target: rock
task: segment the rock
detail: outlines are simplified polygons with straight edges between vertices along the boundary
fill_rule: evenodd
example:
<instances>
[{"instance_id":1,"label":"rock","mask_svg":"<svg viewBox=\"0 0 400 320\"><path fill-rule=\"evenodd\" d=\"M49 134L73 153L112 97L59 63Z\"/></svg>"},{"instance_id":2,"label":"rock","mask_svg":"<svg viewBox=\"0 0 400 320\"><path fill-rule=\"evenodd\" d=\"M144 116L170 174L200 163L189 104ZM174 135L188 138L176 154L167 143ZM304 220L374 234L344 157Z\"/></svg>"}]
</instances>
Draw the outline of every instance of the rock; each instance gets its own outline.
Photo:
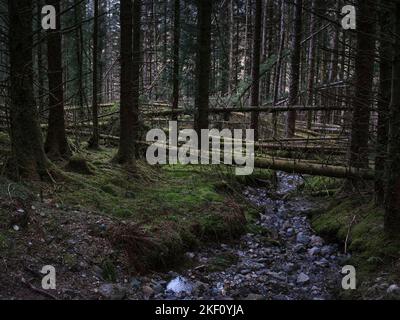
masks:
<instances>
[{"instance_id":1,"label":"rock","mask_svg":"<svg viewBox=\"0 0 400 320\"><path fill-rule=\"evenodd\" d=\"M194 259L195 255L193 252L188 252L185 254L186 258L190 259Z\"/></svg>"},{"instance_id":2,"label":"rock","mask_svg":"<svg viewBox=\"0 0 400 320\"><path fill-rule=\"evenodd\" d=\"M259 294L250 293L244 300L257 301L265 300L267 299L263 296Z\"/></svg>"},{"instance_id":3,"label":"rock","mask_svg":"<svg viewBox=\"0 0 400 320\"><path fill-rule=\"evenodd\" d=\"M299 253L301 253L305 251L305 247L301 244L298 244L293 247L294 252Z\"/></svg>"},{"instance_id":4,"label":"rock","mask_svg":"<svg viewBox=\"0 0 400 320\"><path fill-rule=\"evenodd\" d=\"M329 261L327 259L323 258L320 260L315 262L316 265L320 267L328 267L329 265Z\"/></svg>"},{"instance_id":5,"label":"rock","mask_svg":"<svg viewBox=\"0 0 400 320\"><path fill-rule=\"evenodd\" d=\"M246 275L250 273L252 271L248 269L243 269L242 271L241 269L241 274L244 275Z\"/></svg>"},{"instance_id":6,"label":"rock","mask_svg":"<svg viewBox=\"0 0 400 320\"><path fill-rule=\"evenodd\" d=\"M306 235L302 232L301 232L297 234L296 241L301 244L307 245L310 241L310 237Z\"/></svg>"},{"instance_id":7,"label":"rock","mask_svg":"<svg viewBox=\"0 0 400 320\"><path fill-rule=\"evenodd\" d=\"M294 232L294 229L292 228L288 228L290 229L287 229L286 233L288 237L289 237L293 236Z\"/></svg>"},{"instance_id":8,"label":"rock","mask_svg":"<svg viewBox=\"0 0 400 320\"><path fill-rule=\"evenodd\" d=\"M150 298L155 292L151 287L146 285L142 287L142 291L146 299Z\"/></svg>"},{"instance_id":9,"label":"rock","mask_svg":"<svg viewBox=\"0 0 400 320\"><path fill-rule=\"evenodd\" d=\"M193 292L197 293L197 294L205 291L209 289L209 285L200 281L196 281L198 282L195 282Z\"/></svg>"},{"instance_id":10,"label":"rock","mask_svg":"<svg viewBox=\"0 0 400 320\"><path fill-rule=\"evenodd\" d=\"M297 283L302 284L308 283L310 279L309 276L304 273L300 273L298 277L297 278Z\"/></svg>"},{"instance_id":11,"label":"rock","mask_svg":"<svg viewBox=\"0 0 400 320\"><path fill-rule=\"evenodd\" d=\"M321 248L315 247L312 248L308 250L308 254L311 256L315 256L319 254L321 250L319 249Z\"/></svg>"},{"instance_id":12,"label":"rock","mask_svg":"<svg viewBox=\"0 0 400 320\"><path fill-rule=\"evenodd\" d=\"M311 237L310 244L315 247L319 247L323 246L324 241L321 237L314 235Z\"/></svg>"},{"instance_id":13,"label":"rock","mask_svg":"<svg viewBox=\"0 0 400 320\"><path fill-rule=\"evenodd\" d=\"M284 265L283 268L282 268L285 273L291 273L296 270L296 268L295 264L291 263L288 263Z\"/></svg>"},{"instance_id":14,"label":"rock","mask_svg":"<svg viewBox=\"0 0 400 320\"><path fill-rule=\"evenodd\" d=\"M387 289L387 293L390 294L400 294L400 290L399 286L398 286L395 284L392 285L388 287L390 288Z\"/></svg>"},{"instance_id":15,"label":"rock","mask_svg":"<svg viewBox=\"0 0 400 320\"><path fill-rule=\"evenodd\" d=\"M193 286L186 278L178 276L178 277L169 282L167 286L167 291L172 292L176 294L183 293L183 292L189 294L192 292L193 288Z\"/></svg>"},{"instance_id":16,"label":"rock","mask_svg":"<svg viewBox=\"0 0 400 320\"><path fill-rule=\"evenodd\" d=\"M123 287L117 284L104 284L99 288L99 292L105 299L112 300L121 300L125 298L126 296L127 290Z\"/></svg>"},{"instance_id":17,"label":"rock","mask_svg":"<svg viewBox=\"0 0 400 320\"><path fill-rule=\"evenodd\" d=\"M155 293L155 294L159 294L163 292L164 291L164 287L161 283L157 283L152 286L152 287Z\"/></svg>"},{"instance_id":18,"label":"rock","mask_svg":"<svg viewBox=\"0 0 400 320\"><path fill-rule=\"evenodd\" d=\"M332 247L325 245L327 246L323 246L321 249L321 254L324 256L330 256L332 252L333 252Z\"/></svg>"}]
</instances>

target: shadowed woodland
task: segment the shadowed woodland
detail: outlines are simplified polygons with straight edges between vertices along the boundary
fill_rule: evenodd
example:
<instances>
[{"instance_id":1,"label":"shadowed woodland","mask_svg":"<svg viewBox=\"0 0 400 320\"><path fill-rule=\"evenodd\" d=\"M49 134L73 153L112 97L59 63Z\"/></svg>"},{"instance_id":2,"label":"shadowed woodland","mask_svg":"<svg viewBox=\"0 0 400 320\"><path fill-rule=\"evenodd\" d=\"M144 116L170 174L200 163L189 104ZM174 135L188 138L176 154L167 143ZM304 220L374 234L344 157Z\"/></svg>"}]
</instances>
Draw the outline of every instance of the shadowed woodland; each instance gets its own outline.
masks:
<instances>
[{"instance_id":1,"label":"shadowed woodland","mask_svg":"<svg viewBox=\"0 0 400 320\"><path fill-rule=\"evenodd\" d=\"M392 0L217 0L0 0L0 267L13 273L11 277L0 274L0 299L124 299L169 298L162 290L168 271L198 276L211 276L238 264L236 255L207 250L226 243L257 242L257 247L283 246L293 240L304 247L304 255L322 256L317 238L336 245L338 254L326 255L327 273L337 274L344 263L354 265L360 273L360 290L350 293L324 287L314 298L399 299L400 231L400 2ZM252 176L236 177L232 166L150 165L146 162L147 132L158 127L168 133L169 121L177 121L180 129L255 129L255 169ZM299 209L298 215L307 216L307 230L312 230L312 240L304 242L291 217L278 232L259 215L268 211L268 201L259 198L263 193L277 205L279 199L298 206L299 196L313 205L306 213ZM227 289L218 295L191 293L193 300L202 297L218 299L225 294L235 299L311 298L297 290L292 297L284 285L276 289L276 295L268 295L266 282L260 274L261 289L254 291L249 281L245 291ZM45 265L54 265L60 270L57 291L40 290L40 269ZM308 260L295 276L296 287L324 280L323 272L312 278ZM51 4L56 10L56 29L44 30L42 7ZM356 29L345 29L342 24L346 4L356 7ZM142 276L151 274L155 282L148 283ZM90 281L79 276L83 272L97 281ZM284 183L296 185L282 192ZM139 284L130 285L134 274Z\"/></svg>"}]
</instances>

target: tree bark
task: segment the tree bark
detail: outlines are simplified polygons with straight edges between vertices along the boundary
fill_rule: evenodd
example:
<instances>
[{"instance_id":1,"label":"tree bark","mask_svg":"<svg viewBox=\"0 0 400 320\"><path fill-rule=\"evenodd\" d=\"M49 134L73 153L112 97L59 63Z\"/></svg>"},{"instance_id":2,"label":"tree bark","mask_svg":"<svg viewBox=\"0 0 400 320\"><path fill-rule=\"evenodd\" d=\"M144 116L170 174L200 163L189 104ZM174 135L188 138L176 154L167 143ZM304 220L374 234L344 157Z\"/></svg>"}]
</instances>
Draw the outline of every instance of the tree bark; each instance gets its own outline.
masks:
<instances>
[{"instance_id":1,"label":"tree bark","mask_svg":"<svg viewBox=\"0 0 400 320\"><path fill-rule=\"evenodd\" d=\"M259 106L260 94L260 67L261 45L261 39L262 17L262 10L263 12L262 4L262 0L256 0L255 18L253 38L253 48L252 77L251 100L251 105L254 107ZM251 117L251 127L254 131L254 138L257 142L259 135L259 112L252 112Z\"/></svg>"},{"instance_id":2,"label":"tree bark","mask_svg":"<svg viewBox=\"0 0 400 320\"><path fill-rule=\"evenodd\" d=\"M177 111L179 102L179 75L180 61L179 63L180 55L180 39L181 33L180 18L181 20L180 13L180 0L174 0L174 48L173 50L174 54L173 77L173 86L172 109ZM174 120L178 119L175 116L173 119Z\"/></svg>"},{"instance_id":3,"label":"tree bark","mask_svg":"<svg viewBox=\"0 0 400 320\"><path fill-rule=\"evenodd\" d=\"M374 18L371 14L375 8L374 0L359 0L357 14L357 38L358 38L356 59L355 64L355 90L353 102L353 113L350 155L350 166L362 168L367 168L369 164L368 153L370 114L368 110L372 103L372 95L373 75L375 47L374 34L375 29L374 22Z\"/></svg>"},{"instance_id":4,"label":"tree bark","mask_svg":"<svg viewBox=\"0 0 400 320\"><path fill-rule=\"evenodd\" d=\"M99 148L99 132L98 109L98 36L99 38L98 29L99 2L99 0L94 0L94 8L93 45L92 54L93 58L92 65L92 111L93 133L89 145L90 148L97 149Z\"/></svg>"},{"instance_id":5,"label":"tree bark","mask_svg":"<svg viewBox=\"0 0 400 320\"><path fill-rule=\"evenodd\" d=\"M120 117L120 143L118 155L118 161L122 164L133 164L135 159L135 142L137 134L139 102L140 69L141 53L140 29L141 9L142 0L121 0L121 8L120 12L121 26L121 86Z\"/></svg>"},{"instance_id":6,"label":"tree bark","mask_svg":"<svg viewBox=\"0 0 400 320\"><path fill-rule=\"evenodd\" d=\"M278 60L276 65L275 72L273 102L274 107L277 103L279 98L281 78L282 68L283 57L283 53L285 42L285 1L282 1L280 10L281 14L280 23L280 27L279 35L280 33L279 41L279 45ZM275 113L272 118L273 126L273 136L276 136L278 132L277 123L278 125L278 118Z\"/></svg>"},{"instance_id":7,"label":"tree bark","mask_svg":"<svg viewBox=\"0 0 400 320\"><path fill-rule=\"evenodd\" d=\"M196 65L196 88L195 105L196 111L195 124L195 128L200 137L201 129L208 129L209 125L209 91L211 67L211 27L212 5L213 0L197 0L198 16L198 34L197 38L198 44L197 60Z\"/></svg>"},{"instance_id":8,"label":"tree bark","mask_svg":"<svg viewBox=\"0 0 400 320\"><path fill-rule=\"evenodd\" d=\"M49 0L47 4L52 5L56 8L57 15L56 24L56 30L48 30L47 41L48 63L49 97L49 115L47 136L45 146L45 150L49 157L54 159L67 157L70 155L70 151L66 136L64 114L64 86L63 79L62 56L62 40L60 12L60 0Z\"/></svg>"},{"instance_id":9,"label":"tree bark","mask_svg":"<svg viewBox=\"0 0 400 320\"><path fill-rule=\"evenodd\" d=\"M42 136L38 120L38 114L33 93L33 70L32 51L33 41L32 36L33 32L32 27L33 19L32 15L33 9L32 0L8 0L9 26L10 87L10 93L11 103L10 107L11 127L10 136L11 134L12 158L10 172L14 178L19 178L35 180L40 178L46 174L46 170L49 164L44 151Z\"/></svg>"},{"instance_id":10,"label":"tree bark","mask_svg":"<svg viewBox=\"0 0 400 320\"><path fill-rule=\"evenodd\" d=\"M315 34L317 30L317 21L316 16L314 13L317 9L317 0L312 0L312 9L313 13L311 13L310 29L311 37L312 37L309 46L309 71L308 86L307 105L311 107L314 103L314 89L315 75L316 65L315 61L318 35ZM311 111L307 113L307 129L311 130L313 118L313 114Z\"/></svg>"},{"instance_id":11,"label":"tree bark","mask_svg":"<svg viewBox=\"0 0 400 320\"><path fill-rule=\"evenodd\" d=\"M302 10L303 0L295 0L295 15L293 35L292 42L292 48L290 77L290 83L288 104L289 106L297 104L299 93L300 67L301 46L302 24ZM289 111L287 115L286 134L287 137L292 137L295 135L296 123L296 111Z\"/></svg>"},{"instance_id":12,"label":"tree bark","mask_svg":"<svg viewBox=\"0 0 400 320\"><path fill-rule=\"evenodd\" d=\"M391 11L382 8L380 15L380 66L379 85L378 108L377 139L377 145L375 163L375 168L376 176L375 183L376 203L381 206L384 202L384 173L387 149L389 120L389 110L391 97L392 81L392 45L390 35L393 26L391 16Z\"/></svg>"},{"instance_id":13,"label":"tree bark","mask_svg":"<svg viewBox=\"0 0 400 320\"><path fill-rule=\"evenodd\" d=\"M400 35L400 3L397 2L395 11L396 23L395 34L397 34L394 52L392 91L390 110L389 142L388 147L388 155L386 171L386 181L387 179L385 202L385 230L387 234L394 237L398 237L400 232L400 38L397 36Z\"/></svg>"}]
</instances>

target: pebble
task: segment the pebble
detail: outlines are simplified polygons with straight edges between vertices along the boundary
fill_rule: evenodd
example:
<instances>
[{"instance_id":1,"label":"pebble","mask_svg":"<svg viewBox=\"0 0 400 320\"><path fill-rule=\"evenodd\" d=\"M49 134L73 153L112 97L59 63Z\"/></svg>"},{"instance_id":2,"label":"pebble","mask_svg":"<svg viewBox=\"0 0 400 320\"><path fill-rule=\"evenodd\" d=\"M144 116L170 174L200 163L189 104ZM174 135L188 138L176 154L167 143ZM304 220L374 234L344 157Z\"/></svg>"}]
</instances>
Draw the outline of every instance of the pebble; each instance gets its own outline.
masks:
<instances>
[{"instance_id":1,"label":"pebble","mask_svg":"<svg viewBox=\"0 0 400 320\"><path fill-rule=\"evenodd\" d=\"M105 299L112 300L121 300L125 298L127 293L126 289L124 287L117 284L103 284L98 290L98 291Z\"/></svg>"},{"instance_id":2,"label":"pebble","mask_svg":"<svg viewBox=\"0 0 400 320\"><path fill-rule=\"evenodd\" d=\"M300 273L298 277L297 278L297 283L302 284L308 283L310 281L310 277L306 274L304 273Z\"/></svg>"}]
</instances>

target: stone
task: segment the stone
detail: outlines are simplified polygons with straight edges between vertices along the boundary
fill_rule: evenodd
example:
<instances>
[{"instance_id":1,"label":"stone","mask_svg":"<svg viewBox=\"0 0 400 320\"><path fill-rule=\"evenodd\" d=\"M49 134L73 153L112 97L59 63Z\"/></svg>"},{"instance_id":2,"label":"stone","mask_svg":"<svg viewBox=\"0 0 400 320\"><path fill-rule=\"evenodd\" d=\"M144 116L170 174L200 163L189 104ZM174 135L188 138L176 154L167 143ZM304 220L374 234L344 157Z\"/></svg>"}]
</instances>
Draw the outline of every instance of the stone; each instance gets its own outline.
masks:
<instances>
[{"instance_id":1,"label":"stone","mask_svg":"<svg viewBox=\"0 0 400 320\"><path fill-rule=\"evenodd\" d=\"M315 262L316 265L320 267L328 267L329 265L329 261L327 259L323 258L320 260Z\"/></svg>"},{"instance_id":2,"label":"stone","mask_svg":"<svg viewBox=\"0 0 400 320\"><path fill-rule=\"evenodd\" d=\"M320 248L316 247L314 247L308 250L308 254L311 256L315 256L319 254L320 252Z\"/></svg>"},{"instance_id":3,"label":"stone","mask_svg":"<svg viewBox=\"0 0 400 320\"><path fill-rule=\"evenodd\" d=\"M321 237L314 235L311 238L310 243L312 246L316 246L319 247L323 246L324 241Z\"/></svg>"},{"instance_id":4,"label":"stone","mask_svg":"<svg viewBox=\"0 0 400 320\"><path fill-rule=\"evenodd\" d=\"M302 244L307 245L310 241L310 237L306 235L302 232L301 232L297 234L296 239L297 242Z\"/></svg>"},{"instance_id":5,"label":"stone","mask_svg":"<svg viewBox=\"0 0 400 320\"><path fill-rule=\"evenodd\" d=\"M387 293L390 294L400 294L400 290L399 286L398 286L395 284L392 285L391 284L387 290Z\"/></svg>"},{"instance_id":6,"label":"stone","mask_svg":"<svg viewBox=\"0 0 400 320\"><path fill-rule=\"evenodd\" d=\"M309 276L308 275L304 273L300 273L297 278L297 283L301 284L305 284L309 282L310 280Z\"/></svg>"},{"instance_id":7,"label":"stone","mask_svg":"<svg viewBox=\"0 0 400 320\"><path fill-rule=\"evenodd\" d=\"M156 295L157 294L158 294L164 291L164 288L162 284L158 283L152 286L152 287Z\"/></svg>"},{"instance_id":8,"label":"stone","mask_svg":"<svg viewBox=\"0 0 400 320\"><path fill-rule=\"evenodd\" d=\"M127 292L125 288L117 284L103 284L98 290L101 295L106 299L111 300L121 300L125 298Z\"/></svg>"},{"instance_id":9,"label":"stone","mask_svg":"<svg viewBox=\"0 0 400 320\"><path fill-rule=\"evenodd\" d=\"M295 271L296 267L295 264L292 263L288 263L284 265L283 268L282 268L285 273L293 273L291 272Z\"/></svg>"},{"instance_id":10,"label":"stone","mask_svg":"<svg viewBox=\"0 0 400 320\"><path fill-rule=\"evenodd\" d=\"M286 233L288 237L289 237L293 236L294 232L294 229L292 228L288 228L290 229L287 229Z\"/></svg>"},{"instance_id":11,"label":"stone","mask_svg":"<svg viewBox=\"0 0 400 320\"><path fill-rule=\"evenodd\" d=\"M333 251L331 247L326 245L327 246L323 246L321 249L321 254L324 256L330 256Z\"/></svg>"},{"instance_id":12,"label":"stone","mask_svg":"<svg viewBox=\"0 0 400 320\"><path fill-rule=\"evenodd\" d=\"M142 291L144 295L147 299L151 297L155 292L151 287L146 285L142 287Z\"/></svg>"},{"instance_id":13,"label":"stone","mask_svg":"<svg viewBox=\"0 0 400 320\"><path fill-rule=\"evenodd\" d=\"M263 296L259 294L250 293L244 300L257 301L265 300L267 299Z\"/></svg>"},{"instance_id":14,"label":"stone","mask_svg":"<svg viewBox=\"0 0 400 320\"><path fill-rule=\"evenodd\" d=\"M185 254L186 258L190 259L194 259L195 258L195 254L192 252L188 252Z\"/></svg>"}]
</instances>

